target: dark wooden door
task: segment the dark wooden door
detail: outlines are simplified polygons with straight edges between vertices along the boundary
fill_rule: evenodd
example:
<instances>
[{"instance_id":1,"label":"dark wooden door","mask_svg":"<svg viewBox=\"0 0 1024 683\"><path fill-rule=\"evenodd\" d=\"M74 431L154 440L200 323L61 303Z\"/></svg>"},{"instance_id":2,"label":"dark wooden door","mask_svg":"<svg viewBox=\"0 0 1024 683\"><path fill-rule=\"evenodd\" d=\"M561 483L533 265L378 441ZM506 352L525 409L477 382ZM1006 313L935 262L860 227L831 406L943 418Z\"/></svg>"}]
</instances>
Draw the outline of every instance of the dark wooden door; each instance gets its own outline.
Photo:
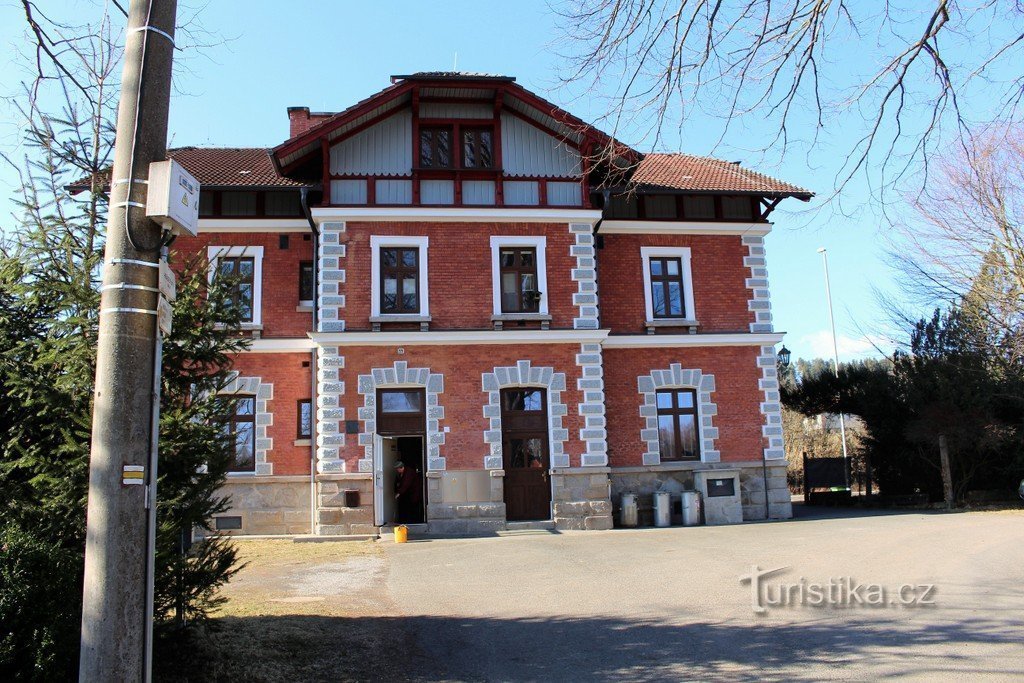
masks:
<instances>
[{"instance_id":1,"label":"dark wooden door","mask_svg":"<svg viewBox=\"0 0 1024 683\"><path fill-rule=\"evenodd\" d=\"M513 521L546 520L551 518L550 462L548 448L546 397L545 390L528 388L524 389L507 389L502 392L502 423L504 479L504 498L506 505L506 520Z\"/></svg>"}]
</instances>

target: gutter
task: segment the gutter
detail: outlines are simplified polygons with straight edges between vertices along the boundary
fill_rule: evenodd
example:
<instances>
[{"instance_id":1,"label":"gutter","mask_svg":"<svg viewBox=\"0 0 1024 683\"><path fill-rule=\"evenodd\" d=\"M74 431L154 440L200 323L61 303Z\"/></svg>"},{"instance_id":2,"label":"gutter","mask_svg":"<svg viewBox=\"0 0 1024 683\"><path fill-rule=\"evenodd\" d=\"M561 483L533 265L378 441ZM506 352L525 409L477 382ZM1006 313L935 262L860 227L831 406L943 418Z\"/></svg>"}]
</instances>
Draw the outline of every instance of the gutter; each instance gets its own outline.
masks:
<instances>
[{"instance_id":1,"label":"gutter","mask_svg":"<svg viewBox=\"0 0 1024 683\"><path fill-rule=\"evenodd\" d=\"M317 401L317 348L315 344L311 351L311 391L310 395L311 425L310 436L311 440L310 449L310 535L316 535L317 528L316 521L317 498L316 485L316 465L317 429L316 411ZM312 232L313 266L313 298L312 325L314 332L318 325L318 273L319 261L318 257L319 231L310 211L308 194L310 189L308 186L300 188L300 199L301 207Z\"/></svg>"}]
</instances>

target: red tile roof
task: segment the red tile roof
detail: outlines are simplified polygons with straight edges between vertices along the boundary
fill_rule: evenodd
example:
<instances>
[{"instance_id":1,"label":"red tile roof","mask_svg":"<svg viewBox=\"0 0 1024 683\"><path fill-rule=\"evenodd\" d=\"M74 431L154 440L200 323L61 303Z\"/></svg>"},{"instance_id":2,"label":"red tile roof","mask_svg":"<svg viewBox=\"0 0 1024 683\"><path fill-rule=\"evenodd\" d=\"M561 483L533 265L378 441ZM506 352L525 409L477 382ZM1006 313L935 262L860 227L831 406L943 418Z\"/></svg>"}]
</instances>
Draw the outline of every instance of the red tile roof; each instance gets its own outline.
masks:
<instances>
[{"instance_id":1,"label":"red tile roof","mask_svg":"<svg viewBox=\"0 0 1024 683\"><path fill-rule=\"evenodd\" d=\"M269 149L259 148L182 147L168 150L167 155L177 161L198 180L201 186L209 188L228 187L261 188L297 188L317 184L317 180L306 182L282 176L278 174L270 158ZM90 186L90 177L83 177L67 186L72 193L88 190ZM110 169L100 172L100 182L105 186L109 185Z\"/></svg>"},{"instance_id":2,"label":"red tile roof","mask_svg":"<svg viewBox=\"0 0 1024 683\"><path fill-rule=\"evenodd\" d=\"M167 155L177 161L197 179L201 185L210 187L225 186L257 187L276 188L301 187L310 184L279 175L272 162L268 148L222 148L184 147L170 150Z\"/></svg>"},{"instance_id":3,"label":"red tile roof","mask_svg":"<svg viewBox=\"0 0 1024 683\"><path fill-rule=\"evenodd\" d=\"M644 156L632 175L631 183L642 188L702 192L728 192L786 195L807 199L814 195L810 191L740 166L734 163L722 160L685 154L670 154L652 153Z\"/></svg>"}]
</instances>

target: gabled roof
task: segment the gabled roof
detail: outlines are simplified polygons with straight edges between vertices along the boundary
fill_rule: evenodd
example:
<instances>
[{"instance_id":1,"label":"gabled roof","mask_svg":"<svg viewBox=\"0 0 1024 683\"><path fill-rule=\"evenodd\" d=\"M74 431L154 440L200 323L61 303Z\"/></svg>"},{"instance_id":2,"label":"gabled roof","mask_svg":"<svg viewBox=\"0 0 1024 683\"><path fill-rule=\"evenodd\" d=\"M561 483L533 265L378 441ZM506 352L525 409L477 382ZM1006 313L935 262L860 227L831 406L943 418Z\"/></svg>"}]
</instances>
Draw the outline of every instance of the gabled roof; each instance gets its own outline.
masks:
<instances>
[{"instance_id":1,"label":"gabled roof","mask_svg":"<svg viewBox=\"0 0 1024 683\"><path fill-rule=\"evenodd\" d=\"M676 191L703 192L726 192L763 195L792 196L806 200L814 195L810 191L743 167L736 163L713 158L682 154L651 153L644 156L633 172L629 183L638 189L653 190L662 189Z\"/></svg>"},{"instance_id":2,"label":"gabled roof","mask_svg":"<svg viewBox=\"0 0 1024 683\"><path fill-rule=\"evenodd\" d=\"M318 153L322 138L326 137L329 142L356 128L386 116L390 112L410 104L413 90L418 88L421 96L456 96L488 102L493 101L500 88L503 105L533 120L543 129L554 131L571 143L579 145L588 137L602 144L613 142L616 150L637 162L640 154L561 108L517 84L514 78L506 76L460 72L421 72L406 76L392 76L392 85L336 114L277 146L271 152L272 160L278 168L286 171Z\"/></svg>"}]
</instances>

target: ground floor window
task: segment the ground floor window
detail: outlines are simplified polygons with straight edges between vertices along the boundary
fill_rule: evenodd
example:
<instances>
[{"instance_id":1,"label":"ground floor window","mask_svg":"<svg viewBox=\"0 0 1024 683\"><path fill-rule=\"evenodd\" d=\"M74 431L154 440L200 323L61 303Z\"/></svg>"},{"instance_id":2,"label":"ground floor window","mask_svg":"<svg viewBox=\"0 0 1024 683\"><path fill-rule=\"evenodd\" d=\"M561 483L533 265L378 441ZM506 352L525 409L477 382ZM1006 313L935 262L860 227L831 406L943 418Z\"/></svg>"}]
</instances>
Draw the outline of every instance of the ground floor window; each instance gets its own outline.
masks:
<instances>
[{"instance_id":1,"label":"ground floor window","mask_svg":"<svg viewBox=\"0 0 1024 683\"><path fill-rule=\"evenodd\" d=\"M225 427L227 433L233 438L235 459L230 472L255 472L255 396L234 396L230 398L231 414Z\"/></svg>"},{"instance_id":2,"label":"ground floor window","mask_svg":"<svg viewBox=\"0 0 1024 683\"><path fill-rule=\"evenodd\" d=\"M696 403L696 391L692 389L671 389L657 391L658 430L661 460L698 460L700 456L698 441L698 417Z\"/></svg>"}]
</instances>

